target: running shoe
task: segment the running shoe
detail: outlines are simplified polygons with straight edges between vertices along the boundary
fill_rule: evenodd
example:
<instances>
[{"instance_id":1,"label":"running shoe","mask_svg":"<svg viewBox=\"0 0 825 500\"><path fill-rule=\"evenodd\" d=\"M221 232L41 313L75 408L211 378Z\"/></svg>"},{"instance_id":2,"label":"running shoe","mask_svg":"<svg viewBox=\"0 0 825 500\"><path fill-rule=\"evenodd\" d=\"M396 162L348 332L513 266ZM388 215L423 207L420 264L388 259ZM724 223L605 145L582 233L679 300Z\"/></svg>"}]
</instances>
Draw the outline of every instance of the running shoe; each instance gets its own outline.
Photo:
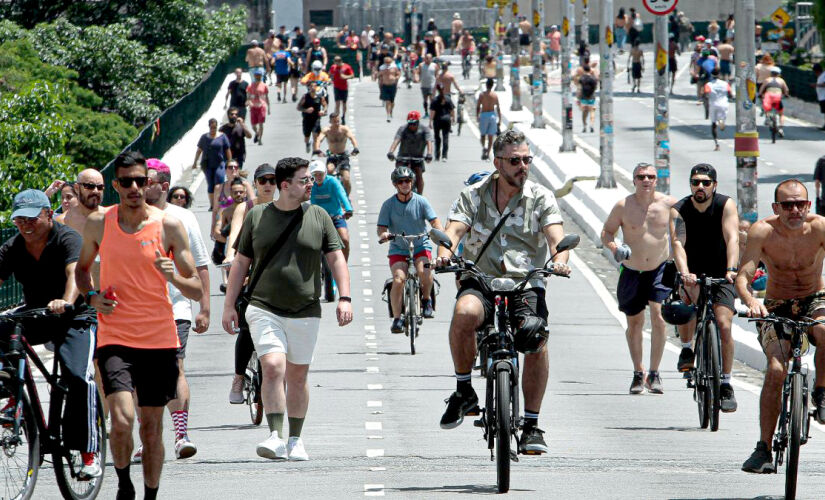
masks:
<instances>
[{"instance_id":1,"label":"running shoe","mask_svg":"<svg viewBox=\"0 0 825 500\"><path fill-rule=\"evenodd\" d=\"M744 472L765 474L766 473L775 473L775 468L771 453L768 449L766 442L760 441L759 440L754 451L748 459L743 464L742 469Z\"/></svg>"},{"instance_id":2,"label":"running shoe","mask_svg":"<svg viewBox=\"0 0 825 500\"><path fill-rule=\"evenodd\" d=\"M682 372L688 371L692 369L694 364L695 354L691 348L683 347L680 353L679 358L677 364L677 371Z\"/></svg>"},{"instance_id":3,"label":"running shoe","mask_svg":"<svg viewBox=\"0 0 825 500\"><path fill-rule=\"evenodd\" d=\"M440 421L440 427L443 429L452 429L463 423L464 416L469 415L477 415L479 411L478 408L478 397L474 390L468 396L457 391L452 393L450 397L446 400L447 407Z\"/></svg>"},{"instance_id":4,"label":"running shoe","mask_svg":"<svg viewBox=\"0 0 825 500\"><path fill-rule=\"evenodd\" d=\"M195 445L191 442L188 436L184 436L176 441L174 447L177 460L178 459L183 459L191 457L197 453L197 449Z\"/></svg>"},{"instance_id":5,"label":"running shoe","mask_svg":"<svg viewBox=\"0 0 825 500\"><path fill-rule=\"evenodd\" d=\"M543 454L548 452L548 447L543 437L544 431L535 426L528 426L523 429L518 445L519 453L527 455L536 455Z\"/></svg>"},{"instance_id":6,"label":"running shoe","mask_svg":"<svg viewBox=\"0 0 825 500\"><path fill-rule=\"evenodd\" d=\"M643 372L634 372L632 382L629 391L630 394L642 394L644 391L644 381L645 377Z\"/></svg>"},{"instance_id":7,"label":"running shoe","mask_svg":"<svg viewBox=\"0 0 825 500\"><path fill-rule=\"evenodd\" d=\"M654 394L663 394L662 382L660 376L658 372L650 372L647 377L645 383L645 387L649 393Z\"/></svg>"},{"instance_id":8,"label":"running shoe","mask_svg":"<svg viewBox=\"0 0 825 500\"><path fill-rule=\"evenodd\" d=\"M404 324L403 319L399 318L394 318L392 322L391 329L391 333L396 334L398 334L403 333L404 329Z\"/></svg>"},{"instance_id":9,"label":"running shoe","mask_svg":"<svg viewBox=\"0 0 825 500\"><path fill-rule=\"evenodd\" d=\"M825 388L821 387L816 387L812 393L811 397L814 411L814 416L817 421L821 424L825 424Z\"/></svg>"},{"instance_id":10,"label":"running shoe","mask_svg":"<svg viewBox=\"0 0 825 500\"><path fill-rule=\"evenodd\" d=\"M233 380L229 395L229 400L230 404L243 404L245 400L243 393L243 378L234 377Z\"/></svg>"},{"instance_id":11,"label":"running shoe","mask_svg":"<svg viewBox=\"0 0 825 500\"><path fill-rule=\"evenodd\" d=\"M299 437L293 436L288 438L286 449L287 447L288 460L293 461L305 461L310 460L304 446L302 439Z\"/></svg>"},{"instance_id":12,"label":"running shoe","mask_svg":"<svg viewBox=\"0 0 825 500\"><path fill-rule=\"evenodd\" d=\"M735 412L738 407L733 388L730 384L724 383L720 385L721 411L727 413Z\"/></svg>"},{"instance_id":13,"label":"running shoe","mask_svg":"<svg viewBox=\"0 0 825 500\"><path fill-rule=\"evenodd\" d=\"M137 450L134 454L132 458L132 463L138 464L137 463L142 463L142 452L143 450L142 445L139 445Z\"/></svg>"},{"instance_id":14,"label":"running shoe","mask_svg":"<svg viewBox=\"0 0 825 500\"><path fill-rule=\"evenodd\" d=\"M83 481L87 481L102 476L103 472L100 463L99 454L92 452L83 452L81 455L83 462L83 464L78 472L78 480Z\"/></svg>"},{"instance_id":15,"label":"running shoe","mask_svg":"<svg viewBox=\"0 0 825 500\"><path fill-rule=\"evenodd\" d=\"M434 317L434 311L431 298L427 300L423 301L422 308L422 314L424 318L430 319Z\"/></svg>"},{"instance_id":16,"label":"running shoe","mask_svg":"<svg viewBox=\"0 0 825 500\"><path fill-rule=\"evenodd\" d=\"M278 435L277 431L273 431L269 437L264 441L258 444L256 448L256 452L258 456L274 460L286 460L288 457L286 444Z\"/></svg>"}]
</instances>

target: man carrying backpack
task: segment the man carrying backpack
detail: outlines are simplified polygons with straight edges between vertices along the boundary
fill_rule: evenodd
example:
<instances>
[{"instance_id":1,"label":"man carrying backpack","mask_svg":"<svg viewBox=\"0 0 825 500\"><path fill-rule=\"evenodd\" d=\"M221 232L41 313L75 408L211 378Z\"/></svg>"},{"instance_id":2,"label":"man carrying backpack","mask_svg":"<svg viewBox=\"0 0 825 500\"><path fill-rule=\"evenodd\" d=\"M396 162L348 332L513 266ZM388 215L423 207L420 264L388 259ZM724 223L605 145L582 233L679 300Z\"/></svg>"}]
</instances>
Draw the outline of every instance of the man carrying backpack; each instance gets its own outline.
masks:
<instances>
[{"instance_id":1,"label":"man carrying backpack","mask_svg":"<svg viewBox=\"0 0 825 500\"><path fill-rule=\"evenodd\" d=\"M590 133L594 132L595 112L595 104L596 102L595 95L598 85L598 80L591 67L589 62L581 65L581 72L578 78L579 95L578 94L583 124L582 133L587 132L587 127L588 115L590 115Z\"/></svg>"}]
</instances>

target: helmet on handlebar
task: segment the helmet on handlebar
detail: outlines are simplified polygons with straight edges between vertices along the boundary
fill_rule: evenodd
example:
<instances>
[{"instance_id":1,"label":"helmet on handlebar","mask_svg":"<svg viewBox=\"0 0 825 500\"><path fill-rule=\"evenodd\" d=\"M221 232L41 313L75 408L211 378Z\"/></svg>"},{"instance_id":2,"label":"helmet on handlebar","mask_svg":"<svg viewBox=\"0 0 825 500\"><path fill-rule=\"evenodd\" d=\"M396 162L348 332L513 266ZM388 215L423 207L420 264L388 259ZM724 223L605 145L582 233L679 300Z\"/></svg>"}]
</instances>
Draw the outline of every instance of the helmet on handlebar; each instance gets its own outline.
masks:
<instances>
[{"instance_id":1,"label":"helmet on handlebar","mask_svg":"<svg viewBox=\"0 0 825 500\"><path fill-rule=\"evenodd\" d=\"M391 180L393 184L396 184L399 180L404 179L410 179L414 184L416 176L414 172L408 167L404 166L400 166L395 168L391 174Z\"/></svg>"},{"instance_id":2,"label":"helmet on handlebar","mask_svg":"<svg viewBox=\"0 0 825 500\"><path fill-rule=\"evenodd\" d=\"M469 186L477 183L487 177L491 173L488 171L480 171L482 172L477 172L473 174L464 182L465 186Z\"/></svg>"},{"instance_id":3,"label":"helmet on handlebar","mask_svg":"<svg viewBox=\"0 0 825 500\"><path fill-rule=\"evenodd\" d=\"M544 319L536 316L527 316L522 318L522 324L516 329L514 337L514 346L517 351L525 353L535 353L541 350L546 343L548 336L547 325Z\"/></svg>"},{"instance_id":4,"label":"helmet on handlebar","mask_svg":"<svg viewBox=\"0 0 825 500\"><path fill-rule=\"evenodd\" d=\"M679 298L665 302L662 307L662 316L667 323L674 325L682 325L687 323L694 317L696 310L695 304L687 304Z\"/></svg>"}]
</instances>

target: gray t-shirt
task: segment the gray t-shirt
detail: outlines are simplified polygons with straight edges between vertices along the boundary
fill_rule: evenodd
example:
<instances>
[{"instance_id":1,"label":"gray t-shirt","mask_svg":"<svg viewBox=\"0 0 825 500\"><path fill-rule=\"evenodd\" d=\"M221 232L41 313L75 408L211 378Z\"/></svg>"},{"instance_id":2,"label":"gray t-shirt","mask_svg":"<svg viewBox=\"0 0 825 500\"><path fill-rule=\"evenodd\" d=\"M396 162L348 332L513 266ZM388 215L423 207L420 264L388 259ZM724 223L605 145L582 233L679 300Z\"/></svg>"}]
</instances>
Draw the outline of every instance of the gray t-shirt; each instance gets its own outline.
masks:
<instances>
[{"instance_id":1,"label":"gray t-shirt","mask_svg":"<svg viewBox=\"0 0 825 500\"><path fill-rule=\"evenodd\" d=\"M319 297L321 292L320 269L322 253L327 253L344 248L330 217L322 207L310 205L298 210L303 210L302 219L294 229L282 247L265 268L252 293L250 304L280 316L292 318L321 317ZM245 217L239 238L238 253L253 259L250 276L254 275L259 264L298 211L282 212L271 202L254 206Z\"/></svg>"},{"instance_id":2,"label":"gray t-shirt","mask_svg":"<svg viewBox=\"0 0 825 500\"><path fill-rule=\"evenodd\" d=\"M424 157L426 150L426 143L433 141L433 135L431 129L424 125L419 123L417 130L415 131L410 130L406 124L399 128L395 136L396 139L400 139L399 156L404 157Z\"/></svg>"},{"instance_id":3,"label":"gray t-shirt","mask_svg":"<svg viewBox=\"0 0 825 500\"><path fill-rule=\"evenodd\" d=\"M435 62L429 64L423 63L420 68L420 84L422 88L433 88L435 85L437 66Z\"/></svg>"}]
</instances>

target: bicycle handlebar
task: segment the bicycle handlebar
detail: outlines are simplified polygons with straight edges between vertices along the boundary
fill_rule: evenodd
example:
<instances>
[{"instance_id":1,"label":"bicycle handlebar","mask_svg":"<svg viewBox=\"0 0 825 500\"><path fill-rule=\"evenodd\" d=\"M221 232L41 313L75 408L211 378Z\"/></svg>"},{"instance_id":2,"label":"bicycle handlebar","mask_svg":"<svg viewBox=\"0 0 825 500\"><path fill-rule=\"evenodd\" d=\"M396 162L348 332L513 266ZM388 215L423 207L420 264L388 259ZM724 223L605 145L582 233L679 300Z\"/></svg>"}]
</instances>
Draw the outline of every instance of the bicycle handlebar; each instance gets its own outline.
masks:
<instances>
[{"instance_id":1,"label":"bicycle handlebar","mask_svg":"<svg viewBox=\"0 0 825 500\"><path fill-rule=\"evenodd\" d=\"M409 242L413 242L422 238L427 238L430 236L426 233L423 233L415 235L411 235L399 234L390 233L388 239L379 239L379 244L383 244L389 241L394 239L399 238L403 239Z\"/></svg>"},{"instance_id":2,"label":"bicycle handlebar","mask_svg":"<svg viewBox=\"0 0 825 500\"><path fill-rule=\"evenodd\" d=\"M0 321L13 321L30 318L41 318L51 316L60 316L64 314L71 314L77 311L77 308L72 304L67 304L64 309L65 309L64 313L53 313L49 308L41 308L25 309L20 311L7 313L7 314L0 315Z\"/></svg>"},{"instance_id":3,"label":"bicycle handlebar","mask_svg":"<svg viewBox=\"0 0 825 500\"><path fill-rule=\"evenodd\" d=\"M468 273L474 276L489 287L488 283L497 278L479 270L472 261L465 260L459 257L458 260L453 259L454 265L434 269L437 274L452 272L457 274L462 273ZM544 277L553 276L559 276L569 278L571 276L560 273L552 269L542 268L534 268L527 273L515 286L511 291L522 291L530 280L539 275Z\"/></svg>"}]
</instances>

